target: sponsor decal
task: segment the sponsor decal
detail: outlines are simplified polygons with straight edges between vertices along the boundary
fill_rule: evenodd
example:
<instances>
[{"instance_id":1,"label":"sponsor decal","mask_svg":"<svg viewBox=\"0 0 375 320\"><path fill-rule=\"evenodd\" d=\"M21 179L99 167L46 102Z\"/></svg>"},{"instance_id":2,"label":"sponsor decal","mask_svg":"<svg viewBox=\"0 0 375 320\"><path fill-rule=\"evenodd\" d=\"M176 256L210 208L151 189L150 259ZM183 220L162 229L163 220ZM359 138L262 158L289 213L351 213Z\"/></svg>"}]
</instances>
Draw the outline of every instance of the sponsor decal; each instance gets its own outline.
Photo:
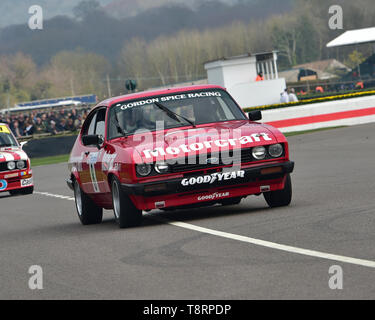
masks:
<instances>
[{"instance_id":1,"label":"sponsor decal","mask_svg":"<svg viewBox=\"0 0 375 320\"><path fill-rule=\"evenodd\" d=\"M241 170L241 171L228 172L220 173L214 173L209 175L201 176L196 177L186 178L181 181L182 186L193 186L197 184L212 184L217 181L219 182L231 180L239 178L244 178L245 176L245 171Z\"/></svg>"},{"instance_id":2,"label":"sponsor decal","mask_svg":"<svg viewBox=\"0 0 375 320\"><path fill-rule=\"evenodd\" d=\"M197 199L198 201L213 200L221 198L227 197L231 194L228 192L224 192L226 193L214 193L209 195L199 196Z\"/></svg>"},{"instance_id":3,"label":"sponsor decal","mask_svg":"<svg viewBox=\"0 0 375 320\"><path fill-rule=\"evenodd\" d=\"M105 171L118 170L118 165L115 165L114 162L117 156L117 154L109 154L105 153L103 157L102 164L102 170Z\"/></svg>"},{"instance_id":4,"label":"sponsor decal","mask_svg":"<svg viewBox=\"0 0 375 320\"><path fill-rule=\"evenodd\" d=\"M184 94L180 94L169 96L156 97L139 101L130 102L126 104L119 104L116 106L121 106L121 110L125 110L136 107L152 104L156 102L161 103L171 101L175 101L189 99L197 98L210 97L221 97L222 95L220 92L216 91L211 92L203 91L205 92L200 92Z\"/></svg>"},{"instance_id":5,"label":"sponsor decal","mask_svg":"<svg viewBox=\"0 0 375 320\"><path fill-rule=\"evenodd\" d=\"M154 157L170 155L178 155L181 153L187 153L197 151L206 150L206 151L211 149L215 146L220 148L232 146L233 147L244 145L251 143L265 141L271 141L273 140L268 133L261 132L247 136L243 136L239 138L226 139L222 139L211 141L207 141L195 143L188 145L182 145L175 147L171 147L163 148L159 147L154 150L143 150L144 156L148 159Z\"/></svg>"},{"instance_id":6,"label":"sponsor decal","mask_svg":"<svg viewBox=\"0 0 375 320\"><path fill-rule=\"evenodd\" d=\"M88 161L89 164L96 164L98 159L98 153L90 153Z\"/></svg>"},{"instance_id":7,"label":"sponsor decal","mask_svg":"<svg viewBox=\"0 0 375 320\"><path fill-rule=\"evenodd\" d=\"M5 133L10 134L10 132L7 126L1 125L0 126L0 133Z\"/></svg>"},{"instance_id":8,"label":"sponsor decal","mask_svg":"<svg viewBox=\"0 0 375 320\"><path fill-rule=\"evenodd\" d=\"M22 179L21 182L21 187L27 187L32 185L33 183L33 179L31 178L27 179Z\"/></svg>"},{"instance_id":9,"label":"sponsor decal","mask_svg":"<svg viewBox=\"0 0 375 320\"><path fill-rule=\"evenodd\" d=\"M6 180L0 180L0 191L6 190L6 189L8 185Z\"/></svg>"},{"instance_id":10,"label":"sponsor decal","mask_svg":"<svg viewBox=\"0 0 375 320\"><path fill-rule=\"evenodd\" d=\"M14 174L9 174L4 176L5 179L10 179L11 178L18 177L18 173L12 173Z\"/></svg>"},{"instance_id":11,"label":"sponsor decal","mask_svg":"<svg viewBox=\"0 0 375 320\"><path fill-rule=\"evenodd\" d=\"M93 185L94 191L95 193L99 193L100 191L98 183L97 178L96 172L95 165L97 162L99 155L99 153L91 153L89 156L88 162L91 180Z\"/></svg>"}]
</instances>

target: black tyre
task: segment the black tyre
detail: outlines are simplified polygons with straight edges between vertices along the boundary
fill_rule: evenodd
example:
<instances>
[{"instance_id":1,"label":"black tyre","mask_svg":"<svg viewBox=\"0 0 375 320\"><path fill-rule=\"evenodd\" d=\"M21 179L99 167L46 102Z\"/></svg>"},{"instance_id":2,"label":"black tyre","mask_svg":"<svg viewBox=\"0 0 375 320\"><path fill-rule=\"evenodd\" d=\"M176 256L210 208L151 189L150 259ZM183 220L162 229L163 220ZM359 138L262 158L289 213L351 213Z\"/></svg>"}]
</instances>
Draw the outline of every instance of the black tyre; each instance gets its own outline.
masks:
<instances>
[{"instance_id":1,"label":"black tyre","mask_svg":"<svg viewBox=\"0 0 375 320\"><path fill-rule=\"evenodd\" d=\"M78 182L75 179L74 184L74 188L75 202L78 215L82 225L89 225L98 224L102 222L103 213L103 209L95 204L90 197L83 192L80 187Z\"/></svg>"},{"instance_id":2,"label":"black tyre","mask_svg":"<svg viewBox=\"0 0 375 320\"><path fill-rule=\"evenodd\" d=\"M112 196L114 212L115 218L120 228L126 228L139 226L142 222L142 211L137 209L133 203L127 195L123 191L121 187L120 183L117 178L113 178L111 186L112 186Z\"/></svg>"},{"instance_id":3,"label":"black tyre","mask_svg":"<svg viewBox=\"0 0 375 320\"><path fill-rule=\"evenodd\" d=\"M33 194L34 188L35 187L29 187L25 188L16 190L13 190L9 191L10 195L13 196L24 195L28 195Z\"/></svg>"},{"instance_id":4,"label":"black tyre","mask_svg":"<svg viewBox=\"0 0 375 320\"><path fill-rule=\"evenodd\" d=\"M291 178L289 174L288 174L286 178L285 186L283 190L281 190L270 192L264 193L264 197L268 205L272 208L286 206L290 205L292 198L292 187Z\"/></svg>"}]
</instances>

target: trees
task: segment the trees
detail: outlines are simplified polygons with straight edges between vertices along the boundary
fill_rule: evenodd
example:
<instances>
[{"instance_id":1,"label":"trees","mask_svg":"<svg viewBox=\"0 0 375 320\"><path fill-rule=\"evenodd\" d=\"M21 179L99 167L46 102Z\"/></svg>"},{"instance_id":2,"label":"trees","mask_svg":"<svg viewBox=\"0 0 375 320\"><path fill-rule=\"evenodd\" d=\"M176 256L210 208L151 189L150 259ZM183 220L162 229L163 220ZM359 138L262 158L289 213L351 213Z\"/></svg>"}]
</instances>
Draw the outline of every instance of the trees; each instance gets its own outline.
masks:
<instances>
[{"instance_id":1,"label":"trees","mask_svg":"<svg viewBox=\"0 0 375 320\"><path fill-rule=\"evenodd\" d=\"M75 51L64 51L59 53L52 58L49 64L39 68L35 64L30 57L20 53L13 56L0 56L0 107L12 106L18 102L64 96L81 95L93 93L103 98L107 93L105 79L106 74L111 72L111 67L107 60L103 57L92 53L87 53L80 50Z\"/></svg>"},{"instance_id":2,"label":"trees","mask_svg":"<svg viewBox=\"0 0 375 320\"><path fill-rule=\"evenodd\" d=\"M16 102L30 99L30 93L32 89L34 79L37 78L37 70L35 64L30 57L22 53L18 53L11 56L0 56L0 96L1 106L5 107L10 107Z\"/></svg>"},{"instance_id":3,"label":"trees","mask_svg":"<svg viewBox=\"0 0 375 320\"><path fill-rule=\"evenodd\" d=\"M96 0L82 0L75 8L74 6L73 12L76 18L80 19L84 19L85 18L93 12L94 12L100 9L100 3Z\"/></svg>"},{"instance_id":4,"label":"trees","mask_svg":"<svg viewBox=\"0 0 375 320\"><path fill-rule=\"evenodd\" d=\"M65 95L79 95L91 93L95 93L99 95L104 95L106 91L105 78L107 73L110 72L110 65L104 57L93 53L87 53L79 49L75 51L63 51L52 57L50 64L44 68L43 74L45 78L49 80L55 92Z\"/></svg>"}]
</instances>

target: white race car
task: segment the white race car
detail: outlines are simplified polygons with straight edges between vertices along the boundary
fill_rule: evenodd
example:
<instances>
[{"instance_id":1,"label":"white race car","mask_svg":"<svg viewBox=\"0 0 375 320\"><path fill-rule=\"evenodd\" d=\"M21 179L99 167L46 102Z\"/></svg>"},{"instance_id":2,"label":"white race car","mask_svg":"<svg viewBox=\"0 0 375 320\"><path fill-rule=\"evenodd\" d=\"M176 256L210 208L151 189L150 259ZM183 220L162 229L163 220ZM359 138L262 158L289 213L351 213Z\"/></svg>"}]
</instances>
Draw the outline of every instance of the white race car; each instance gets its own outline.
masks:
<instances>
[{"instance_id":1,"label":"white race car","mask_svg":"<svg viewBox=\"0 0 375 320\"><path fill-rule=\"evenodd\" d=\"M12 195L25 195L33 193L34 187L31 167L30 164L30 160L27 155L22 149L23 144L19 144L17 140L9 128L6 124L0 123L0 192L8 192Z\"/></svg>"}]
</instances>

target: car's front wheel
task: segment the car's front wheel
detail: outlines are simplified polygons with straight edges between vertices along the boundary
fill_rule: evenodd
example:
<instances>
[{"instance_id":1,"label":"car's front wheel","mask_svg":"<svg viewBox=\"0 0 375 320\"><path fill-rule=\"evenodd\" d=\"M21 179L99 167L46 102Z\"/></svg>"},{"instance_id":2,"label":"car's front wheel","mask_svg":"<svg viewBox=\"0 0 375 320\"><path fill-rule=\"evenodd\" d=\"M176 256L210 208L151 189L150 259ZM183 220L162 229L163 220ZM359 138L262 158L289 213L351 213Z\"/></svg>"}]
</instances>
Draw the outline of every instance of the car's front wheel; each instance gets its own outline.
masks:
<instances>
[{"instance_id":1,"label":"car's front wheel","mask_svg":"<svg viewBox=\"0 0 375 320\"><path fill-rule=\"evenodd\" d=\"M74 184L74 188L75 202L78 215L80 220L83 225L89 225L98 224L102 222L103 213L103 209L95 204L92 199L81 190L79 184L75 179Z\"/></svg>"},{"instance_id":2,"label":"car's front wheel","mask_svg":"<svg viewBox=\"0 0 375 320\"><path fill-rule=\"evenodd\" d=\"M112 196L114 212L115 218L120 228L126 228L139 226L142 222L142 211L137 209L134 205L130 199L123 191L121 187L120 183L117 178L113 178L112 183Z\"/></svg>"},{"instance_id":3,"label":"car's front wheel","mask_svg":"<svg viewBox=\"0 0 375 320\"><path fill-rule=\"evenodd\" d=\"M292 186L290 174L286 175L286 180L285 184L284 189L270 192L264 193L264 197L268 205L272 208L278 207L287 206L291 203L292 197Z\"/></svg>"}]
</instances>

